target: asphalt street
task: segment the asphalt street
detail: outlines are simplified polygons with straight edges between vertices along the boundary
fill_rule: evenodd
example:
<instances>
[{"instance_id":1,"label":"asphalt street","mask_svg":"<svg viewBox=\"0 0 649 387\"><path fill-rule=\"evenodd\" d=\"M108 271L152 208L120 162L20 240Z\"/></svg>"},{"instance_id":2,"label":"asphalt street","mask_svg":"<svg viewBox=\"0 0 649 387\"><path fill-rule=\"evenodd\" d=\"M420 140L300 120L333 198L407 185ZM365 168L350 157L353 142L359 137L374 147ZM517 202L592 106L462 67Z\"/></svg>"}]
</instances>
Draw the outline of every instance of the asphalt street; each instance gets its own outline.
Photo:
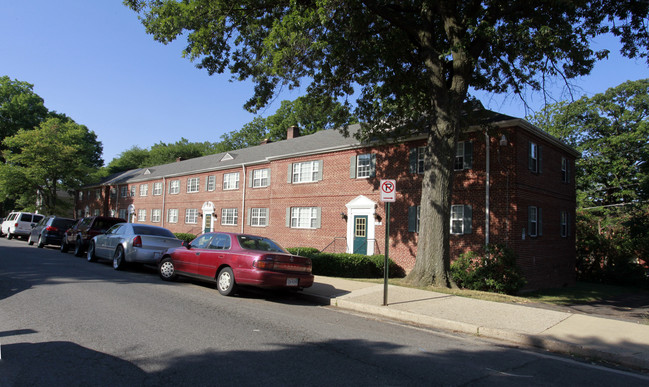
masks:
<instances>
[{"instance_id":1,"label":"asphalt street","mask_svg":"<svg viewBox=\"0 0 649 387\"><path fill-rule=\"evenodd\" d=\"M649 385L648 376L581 362L569 358L526 350L475 337L419 328L315 305L292 293L244 290L234 297L221 297L213 286L189 281L163 282L151 268L131 267L125 271L115 271L107 262L91 263L55 249L30 247L24 241L1 238L0 243L0 386L163 385L453 385L605 385L610 386Z\"/></svg>"}]
</instances>

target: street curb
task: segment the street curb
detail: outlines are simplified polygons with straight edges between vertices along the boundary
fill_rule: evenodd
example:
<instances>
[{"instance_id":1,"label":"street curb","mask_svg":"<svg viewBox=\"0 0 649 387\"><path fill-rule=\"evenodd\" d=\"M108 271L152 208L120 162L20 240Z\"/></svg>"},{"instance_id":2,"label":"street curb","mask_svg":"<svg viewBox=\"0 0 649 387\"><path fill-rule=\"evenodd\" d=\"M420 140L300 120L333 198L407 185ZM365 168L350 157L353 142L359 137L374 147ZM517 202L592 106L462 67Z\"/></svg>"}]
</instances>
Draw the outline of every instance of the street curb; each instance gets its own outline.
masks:
<instances>
[{"instance_id":1,"label":"street curb","mask_svg":"<svg viewBox=\"0 0 649 387\"><path fill-rule=\"evenodd\" d=\"M369 305L346 300L342 298L333 298L305 293L300 293L304 298L321 305L327 305L371 315L380 316L407 323L454 332L505 341L510 343L544 350L569 356L574 356L588 360L601 361L636 370L649 371L649 362L634 357L606 352L585 347L577 344L565 342L551 338L508 331L455 321L443 319L392 309L382 306Z\"/></svg>"}]
</instances>

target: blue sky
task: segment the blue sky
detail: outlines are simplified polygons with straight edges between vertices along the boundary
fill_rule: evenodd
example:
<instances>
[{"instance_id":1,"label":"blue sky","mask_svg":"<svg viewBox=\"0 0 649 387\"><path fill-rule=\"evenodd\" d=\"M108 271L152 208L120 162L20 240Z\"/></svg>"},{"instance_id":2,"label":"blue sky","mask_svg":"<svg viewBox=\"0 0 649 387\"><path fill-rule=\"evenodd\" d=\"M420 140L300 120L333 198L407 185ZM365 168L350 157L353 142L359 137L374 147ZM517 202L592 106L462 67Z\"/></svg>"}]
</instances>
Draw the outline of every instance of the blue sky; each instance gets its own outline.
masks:
<instances>
[{"instance_id":1,"label":"blue sky","mask_svg":"<svg viewBox=\"0 0 649 387\"><path fill-rule=\"evenodd\" d=\"M256 116L241 108L252 93L252 84L244 82L231 82L228 74L209 76L205 70L197 70L190 61L181 57L183 42L175 42L166 46L154 41L144 30L135 13L124 6L120 0L1 0L0 7L0 74L33 84L35 92L44 99L47 108L67 115L96 133L104 148L104 159L107 163L123 151L135 145L146 149L159 142L171 143L186 137L190 142L219 141L222 134L239 129ZM613 40L604 40L599 46L609 48L613 53L606 61L599 63L590 76L574 81L578 97L602 92L625 81L649 77L648 67L644 61L626 59L617 54L618 47ZM484 106L520 118L529 113L517 97L478 94ZM282 93L273 105L258 113L262 116L272 115L282 99L296 99L302 90ZM541 95L529 95L528 102L534 110L543 105ZM558 82L552 93L557 100L566 99Z\"/></svg>"}]
</instances>

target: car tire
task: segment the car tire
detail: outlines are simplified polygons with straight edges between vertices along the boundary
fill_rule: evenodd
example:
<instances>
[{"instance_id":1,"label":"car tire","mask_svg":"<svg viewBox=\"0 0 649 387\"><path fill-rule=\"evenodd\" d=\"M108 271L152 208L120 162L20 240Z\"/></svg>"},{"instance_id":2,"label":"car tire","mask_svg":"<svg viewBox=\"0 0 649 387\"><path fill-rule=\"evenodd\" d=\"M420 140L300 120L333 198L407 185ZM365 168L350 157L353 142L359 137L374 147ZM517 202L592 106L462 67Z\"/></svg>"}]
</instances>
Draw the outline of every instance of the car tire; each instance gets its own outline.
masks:
<instances>
[{"instance_id":1,"label":"car tire","mask_svg":"<svg viewBox=\"0 0 649 387\"><path fill-rule=\"evenodd\" d=\"M31 246L34 244L34 243L31 238L31 234L28 238L28 245Z\"/></svg>"},{"instance_id":2,"label":"car tire","mask_svg":"<svg viewBox=\"0 0 649 387\"><path fill-rule=\"evenodd\" d=\"M38 239L37 246L39 248L43 248L45 244L43 240L43 238L41 234Z\"/></svg>"},{"instance_id":3,"label":"car tire","mask_svg":"<svg viewBox=\"0 0 649 387\"><path fill-rule=\"evenodd\" d=\"M123 248L120 244L116 249L113 256L113 268L116 270L122 270L125 266L125 256Z\"/></svg>"},{"instance_id":4,"label":"car tire","mask_svg":"<svg viewBox=\"0 0 649 387\"><path fill-rule=\"evenodd\" d=\"M86 257L88 262L95 262L96 260L95 248L95 244L94 241L91 241L88 248Z\"/></svg>"},{"instance_id":5,"label":"car tire","mask_svg":"<svg viewBox=\"0 0 649 387\"><path fill-rule=\"evenodd\" d=\"M175 270L175 265L170 257L166 257L159 262L158 268L158 272L161 279L165 281L170 281L174 280L177 276Z\"/></svg>"},{"instance_id":6,"label":"car tire","mask_svg":"<svg viewBox=\"0 0 649 387\"><path fill-rule=\"evenodd\" d=\"M64 237L61 243L60 250L63 253L67 253L69 250L69 245L67 244L66 237Z\"/></svg>"},{"instance_id":7,"label":"car tire","mask_svg":"<svg viewBox=\"0 0 649 387\"><path fill-rule=\"evenodd\" d=\"M9 240L13 239L13 235L9 232L7 235L7 239Z\"/></svg>"},{"instance_id":8,"label":"car tire","mask_svg":"<svg viewBox=\"0 0 649 387\"><path fill-rule=\"evenodd\" d=\"M217 281L217 288L220 294L225 296L229 296L233 295L236 289L236 284L232 269L229 267L225 267L218 273L216 281Z\"/></svg>"},{"instance_id":9,"label":"car tire","mask_svg":"<svg viewBox=\"0 0 649 387\"><path fill-rule=\"evenodd\" d=\"M80 238L77 238L75 242L75 246L74 255L78 257L82 257L84 254L83 244Z\"/></svg>"}]
</instances>

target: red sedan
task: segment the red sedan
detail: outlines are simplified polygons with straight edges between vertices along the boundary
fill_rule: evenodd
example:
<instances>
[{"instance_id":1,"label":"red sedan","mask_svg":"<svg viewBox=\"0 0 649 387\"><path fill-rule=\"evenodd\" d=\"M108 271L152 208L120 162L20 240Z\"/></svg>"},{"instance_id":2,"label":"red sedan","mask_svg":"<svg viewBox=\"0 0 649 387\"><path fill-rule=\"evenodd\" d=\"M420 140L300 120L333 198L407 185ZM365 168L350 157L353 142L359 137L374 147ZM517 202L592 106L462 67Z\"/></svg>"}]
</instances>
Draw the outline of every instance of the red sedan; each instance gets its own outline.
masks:
<instances>
[{"instance_id":1,"label":"red sedan","mask_svg":"<svg viewBox=\"0 0 649 387\"><path fill-rule=\"evenodd\" d=\"M159 275L164 280L173 280L178 275L191 277L216 283L219 292L223 295L232 295L239 284L265 288L288 288L301 289L313 285L312 264L310 259L290 254L272 240L264 237L243 234L215 232L203 234L184 246L167 250L158 262Z\"/></svg>"}]
</instances>

